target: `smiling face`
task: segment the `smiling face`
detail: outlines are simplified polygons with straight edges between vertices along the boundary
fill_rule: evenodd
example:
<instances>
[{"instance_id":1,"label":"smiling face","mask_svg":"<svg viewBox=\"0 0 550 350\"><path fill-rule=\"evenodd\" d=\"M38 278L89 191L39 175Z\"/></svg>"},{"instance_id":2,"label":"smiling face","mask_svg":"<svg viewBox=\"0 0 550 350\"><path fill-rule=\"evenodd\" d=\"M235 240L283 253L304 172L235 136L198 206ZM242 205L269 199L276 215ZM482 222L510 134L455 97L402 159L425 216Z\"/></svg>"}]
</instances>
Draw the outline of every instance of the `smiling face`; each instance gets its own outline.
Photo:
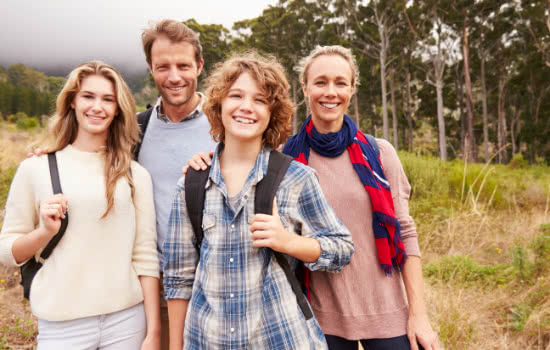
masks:
<instances>
[{"instance_id":1,"label":"smiling face","mask_svg":"<svg viewBox=\"0 0 550 350\"><path fill-rule=\"evenodd\" d=\"M221 115L223 126L225 130L225 143L235 140L242 142L259 142L261 145L263 134L269 125L270 117L269 103L264 93L249 73L244 72L238 77L229 90L226 96L221 103Z\"/></svg>"},{"instance_id":2,"label":"smiling face","mask_svg":"<svg viewBox=\"0 0 550 350\"><path fill-rule=\"evenodd\" d=\"M80 85L80 90L75 96L71 106L75 111L76 118L78 123L78 129L77 138L96 138L98 137L106 139L109 128L118 110L117 105L116 94L112 82L100 75L89 75L83 79Z\"/></svg>"},{"instance_id":3,"label":"smiling face","mask_svg":"<svg viewBox=\"0 0 550 350\"><path fill-rule=\"evenodd\" d=\"M336 132L340 130L342 126L344 115L349 105L354 89L352 82L353 73L350 64L342 57L335 54L329 55L322 55L315 58L310 65L307 72L307 83L302 86L303 90L312 114L312 119L315 127L320 133Z\"/></svg>"},{"instance_id":4,"label":"smiling face","mask_svg":"<svg viewBox=\"0 0 550 350\"><path fill-rule=\"evenodd\" d=\"M161 95L164 104L175 107L180 107L190 102L195 95L197 87L197 79L201 72L203 64L202 60L197 65L194 46L186 41L174 43L166 36L162 35L155 40L151 49L151 64L149 68L158 89Z\"/></svg>"}]
</instances>

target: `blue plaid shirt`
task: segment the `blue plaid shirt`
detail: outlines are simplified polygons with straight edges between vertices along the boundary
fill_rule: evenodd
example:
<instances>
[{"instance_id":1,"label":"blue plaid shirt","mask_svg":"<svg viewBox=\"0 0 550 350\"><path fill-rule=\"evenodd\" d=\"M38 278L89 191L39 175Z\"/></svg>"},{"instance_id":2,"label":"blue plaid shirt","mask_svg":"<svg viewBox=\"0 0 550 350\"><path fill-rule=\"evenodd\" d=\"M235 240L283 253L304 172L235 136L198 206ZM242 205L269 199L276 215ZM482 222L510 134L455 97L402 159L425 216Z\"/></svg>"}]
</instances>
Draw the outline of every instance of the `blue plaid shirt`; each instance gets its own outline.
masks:
<instances>
[{"instance_id":1,"label":"blue plaid shirt","mask_svg":"<svg viewBox=\"0 0 550 350\"><path fill-rule=\"evenodd\" d=\"M213 158L206 192L203 222L204 237L199 256L192 243L194 233L187 213L184 191L184 178L179 179L176 195L171 210L169 236L164 245L164 286L166 299L190 299L185 325L184 349L306 349L310 350L327 349L324 336L315 317L306 321L297 303L296 298L284 273L269 249L253 247L249 227L254 214L255 185L262 179L267 170L269 154L268 150L261 151L241 191L236 197L234 211L228 204L228 194L220 168L219 158L220 144ZM302 235L319 240L322 252L317 261L304 264L311 270L339 271L348 264L354 249L350 233L337 217L324 197L317 178L313 170L293 160L276 194L278 208L282 223L288 231L295 231L296 225L301 225ZM292 266L296 266L296 259L289 257Z\"/></svg>"}]
</instances>

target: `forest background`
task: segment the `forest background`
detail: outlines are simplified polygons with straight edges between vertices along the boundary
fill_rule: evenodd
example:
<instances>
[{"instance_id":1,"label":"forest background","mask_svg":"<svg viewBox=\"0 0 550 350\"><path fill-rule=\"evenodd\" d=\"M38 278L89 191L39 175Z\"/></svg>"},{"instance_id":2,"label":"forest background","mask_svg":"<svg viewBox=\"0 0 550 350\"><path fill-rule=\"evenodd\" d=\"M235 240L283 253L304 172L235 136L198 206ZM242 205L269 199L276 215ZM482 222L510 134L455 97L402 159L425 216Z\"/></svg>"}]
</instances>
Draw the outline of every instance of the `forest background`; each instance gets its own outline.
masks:
<instances>
[{"instance_id":1,"label":"forest background","mask_svg":"<svg viewBox=\"0 0 550 350\"><path fill-rule=\"evenodd\" d=\"M499 0L425 0L421 1L281 0L257 17L236 22L230 29L218 24L201 24L191 18L185 22L198 33L204 50L205 70L201 76L201 82L215 64L232 52L251 48L276 55L287 69L293 97L299 108L294 119L295 131L308 114L294 66L317 45L341 44L354 50L360 67L360 85L348 111L365 132L387 139L398 149L413 188L411 212L417 223L424 264L428 304L433 325L439 333L442 344L448 349L550 349L550 173L547 165L550 160L550 38L549 1ZM18 163L24 158L27 144L40 138L65 78L47 75L21 63L0 68L0 208L4 206L10 183ZM32 348L37 330L17 285L18 270L0 267L0 348ZM141 74L124 76L133 91L139 111L154 102L159 93L145 68Z\"/></svg>"}]
</instances>

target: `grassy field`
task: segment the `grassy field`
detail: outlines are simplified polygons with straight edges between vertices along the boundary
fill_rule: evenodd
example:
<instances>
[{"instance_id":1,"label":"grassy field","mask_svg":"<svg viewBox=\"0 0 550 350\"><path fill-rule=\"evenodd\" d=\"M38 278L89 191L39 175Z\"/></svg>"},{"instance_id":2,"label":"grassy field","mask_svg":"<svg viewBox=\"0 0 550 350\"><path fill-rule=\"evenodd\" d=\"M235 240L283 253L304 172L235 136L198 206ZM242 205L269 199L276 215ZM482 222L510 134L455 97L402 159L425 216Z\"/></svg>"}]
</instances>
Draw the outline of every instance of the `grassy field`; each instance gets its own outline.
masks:
<instances>
[{"instance_id":1,"label":"grassy field","mask_svg":"<svg viewBox=\"0 0 550 350\"><path fill-rule=\"evenodd\" d=\"M427 303L433 325L446 349L550 349L550 168L544 165L529 166L519 157L508 165L465 164L460 160L444 163L434 158L405 153L399 153L413 188L411 213L417 224L423 259ZM22 297L17 269L0 267L0 349L33 349L36 332L36 323ZM26 154L25 146L40 136L41 132L21 132L0 123L0 208L4 207L10 181L17 165ZM0 210L0 221L4 216Z\"/></svg>"}]
</instances>

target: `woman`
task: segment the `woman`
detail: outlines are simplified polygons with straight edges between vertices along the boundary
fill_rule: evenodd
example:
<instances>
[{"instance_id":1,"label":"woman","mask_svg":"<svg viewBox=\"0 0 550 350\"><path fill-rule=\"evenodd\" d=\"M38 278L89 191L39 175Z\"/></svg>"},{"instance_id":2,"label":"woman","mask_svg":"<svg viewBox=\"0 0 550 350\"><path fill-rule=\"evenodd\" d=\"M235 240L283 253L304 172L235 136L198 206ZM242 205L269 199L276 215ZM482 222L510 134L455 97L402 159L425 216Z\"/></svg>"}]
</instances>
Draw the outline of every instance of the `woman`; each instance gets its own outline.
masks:
<instances>
[{"instance_id":1,"label":"woman","mask_svg":"<svg viewBox=\"0 0 550 350\"><path fill-rule=\"evenodd\" d=\"M256 186L266 173L271 149L278 147L289 135L294 107L289 97L289 86L282 67L276 60L249 53L235 56L217 66L207 81L207 101L203 110L210 120L212 137L220 143L213 157L205 194L203 224L204 236L199 254L193 244L194 236L186 206L184 177L179 181L170 219L170 234L164 246L166 264L164 268L164 284L170 319L170 350L184 349L304 349L317 350L326 348L324 337L314 317L304 317L285 274L274 258L271 250L286 254L293 264L301 259L309 269L337 272L349 262L353 249L349 232L337 218L323 196L313 171L297 162L292 161L276 193L272 215L254 214ZM301 225L301 236L293 233Z\"/></svg>"},{"instance_id":2,"label":"woman","mask_svg":"<svg viewBox=\"0 0 550 350\"><path fill-rule=\"evenodd\" d=\"M330 350L357 349L359 340L365 349L418 349L418 345L428 349L439 349L437 338L430 325L424 304L421 265L415 224L408 211L410 186L396 152L388 141L376 139L377 145L370 145L365 136L345 113L359 81L359 71L351 50L338 46L318 46L297 66L305 98L311 113L297 134L288 141L282 151L316 170L323 192L339 218L351 231L356 251L349 265L338 274L315 272L309 273L309 297L314 312L326 336ZM196 170L207 157L203 154L195 157L188 163Z\"/></svg>"},{"instance_id":3,"label":"woman","mask_svg":"<svg viewBox=\"0 0 550 350\"><path fill-rule=\"evenodd\" d=\"M139 136L134 103L130 91L120 75L114 68L99 61L92 61L79 66L71 72L57 100L56 113L52 119L50 135L52 143L49 149L56 154L63 194L53 195L46 155L26 159L21 163L12 182L6 206L6 213L0 237L0 263L19 267L32 257L37 257L50 240L58 231L66 212L70 210L70 219L65 234L34 278L30 292L31 310L38 319L38 349L159 349L158 280L159 272L151 178L147 172L132 159L132 148Z\"/></svg>"}]
</instances>

